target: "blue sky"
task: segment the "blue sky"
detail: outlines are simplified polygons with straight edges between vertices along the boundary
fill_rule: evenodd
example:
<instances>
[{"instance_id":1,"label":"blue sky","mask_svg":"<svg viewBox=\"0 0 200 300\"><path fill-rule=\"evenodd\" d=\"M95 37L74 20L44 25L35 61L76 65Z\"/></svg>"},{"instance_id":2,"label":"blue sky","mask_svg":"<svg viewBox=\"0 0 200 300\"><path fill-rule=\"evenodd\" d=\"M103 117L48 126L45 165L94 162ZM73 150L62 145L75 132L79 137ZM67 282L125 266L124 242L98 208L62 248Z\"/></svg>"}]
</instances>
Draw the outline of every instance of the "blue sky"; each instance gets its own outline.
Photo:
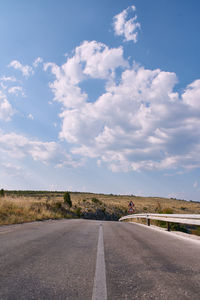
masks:
<instances>
[{"instance_id":1,"label":"blue sky","mask_svg":"<svg viewBox=\"0 0 200 300\"><path fill-rule=\"evenodd\" d=\"M56 1L20 1L2 0L1 4L0 17L0 35L1 39L0 58L0 185L6 189L31 189L83 191L173 197L190 200L199 200L200 182L200 47L199 31L200 25L199 13L200 5L199 1L174 0L96 1L92 0Z\"/></svg>"}]
</instances>

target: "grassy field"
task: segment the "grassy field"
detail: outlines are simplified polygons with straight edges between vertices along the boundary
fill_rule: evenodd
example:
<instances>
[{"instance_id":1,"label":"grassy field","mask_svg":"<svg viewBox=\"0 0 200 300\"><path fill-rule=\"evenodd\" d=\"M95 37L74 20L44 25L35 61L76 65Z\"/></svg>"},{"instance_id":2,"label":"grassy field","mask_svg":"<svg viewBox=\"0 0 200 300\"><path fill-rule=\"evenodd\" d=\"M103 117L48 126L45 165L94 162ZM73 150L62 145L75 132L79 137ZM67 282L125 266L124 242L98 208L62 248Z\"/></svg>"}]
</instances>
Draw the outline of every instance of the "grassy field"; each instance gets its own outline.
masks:
<instances>
[{"instance_id":1,"label":"grassy field","mask_svg":"<svg viewBox=\"0 0 200 300\"><path fill-rule=\"evenodd\" d=\"M72 202L72 208L69 209L63 200L63 192L26 191L6 191L4 197L0 197L0 225L7 224L11 224L27 222L39 220L51 219L70 218L86 217L86 218L115 220L122 216L127 214L128 204L131 199L135 203L135 213L152 212L192 213L200 214L200 203L198 202L180 200L154 197L143 197L135 196L95 194L91 193L82 193L74 192L70 193Z\"/></svg>"}]
</instances>

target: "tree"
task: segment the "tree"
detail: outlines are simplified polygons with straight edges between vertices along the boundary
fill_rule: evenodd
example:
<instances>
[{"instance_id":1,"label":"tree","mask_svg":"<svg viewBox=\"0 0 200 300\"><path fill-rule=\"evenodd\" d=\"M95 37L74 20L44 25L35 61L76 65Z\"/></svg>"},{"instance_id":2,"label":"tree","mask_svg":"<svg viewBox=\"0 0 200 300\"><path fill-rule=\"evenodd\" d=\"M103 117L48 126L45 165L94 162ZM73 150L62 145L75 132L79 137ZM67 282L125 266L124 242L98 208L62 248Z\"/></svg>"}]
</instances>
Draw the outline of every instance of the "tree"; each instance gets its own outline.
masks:
<instances>
[{"instance_id":1,"label":"tree","mask_svg":"<svg viewBox=\"0 0 200 300\"><path fill-rule=\"evenodd\" d=\"M0 192L0 197L4 197L5 195L4 189L1 189Z\"/></svg>"},{"instance_id":2,"label":"tree","mask_svg":"<svg viewBox=\"0 0 200 300\"><path fill-rule=\"evenodd\" d=\"M72 207L72 203L71 199L70 194L69 192L65 192L63 197L64 199L64 203L66 203L69 207L70 209Z\"/></svg>"}]
</instances>

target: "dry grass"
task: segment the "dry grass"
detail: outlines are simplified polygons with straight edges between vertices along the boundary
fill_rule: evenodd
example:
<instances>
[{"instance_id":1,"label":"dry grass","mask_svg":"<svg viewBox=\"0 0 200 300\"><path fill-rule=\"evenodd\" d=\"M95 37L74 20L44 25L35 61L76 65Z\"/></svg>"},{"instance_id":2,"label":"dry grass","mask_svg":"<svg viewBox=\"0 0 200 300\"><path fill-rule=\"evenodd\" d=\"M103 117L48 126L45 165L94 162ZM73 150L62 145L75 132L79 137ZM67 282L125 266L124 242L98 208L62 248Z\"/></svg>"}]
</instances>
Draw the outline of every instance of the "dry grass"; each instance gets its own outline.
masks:
<instances>
[{"instance_id":1,"label":"dry grass","mask_svg":"<svg viewBox=\"0 0 200 300\"><path fill-rule=\"evenodd\" d=\"M7 196L0 199L0 225L7 224L12 224L28 222L39 220L55 219L64 218L70 217L70 216L64 206L60 201L56 200L49 200L45 198L40 199L32 197L23 197Z\"/></svg>"},{"instance_id":2,"label":"dry grass","mask_svg":"<svg viewBox=\"0 0 200 300\"><path fill-rule=\"evenodd\" d=\"M89 202L94 197L98 199L108 207L109 209L118 208L122 209L124 211L128 209L128 203L132 200L135 205L135 212L138 213L147 212L152 213L156 212L160 209L164 210L170 208L175 213L184 213L188 214L191 213L200 214L200 202L193 202L189 201L172 199L156 197L146 197L118 195L113 195L82 193L71 193L71 198L73 203L80 206L82 205L84 199Z\"/></svg>"},{"instance_id":3,"label":"dry grass","mask_svg":"<svg viewBox=\"0 0 200 300\"><path fill-rule=\"evenodd\" d=\"M24 193L6 192L6 196L0 198L0 225L5 224L10 224L34 221L38 220L55 219L63 218L78 217L85 212L95 212L97 208L105 211L110 214L115 213L119 216L126 215L129 201L132 200L135 205L135 213L149 212L152 213L161 210L171 209L175 213L200 213L200 203L187 201L155 197L124 196L99 194L85 193L70 193L73 205L71 210L69 211L63 201L63 193L59 192L59 193L46 192L38 193L40 192Z\"/></svg>"}]
</instances>

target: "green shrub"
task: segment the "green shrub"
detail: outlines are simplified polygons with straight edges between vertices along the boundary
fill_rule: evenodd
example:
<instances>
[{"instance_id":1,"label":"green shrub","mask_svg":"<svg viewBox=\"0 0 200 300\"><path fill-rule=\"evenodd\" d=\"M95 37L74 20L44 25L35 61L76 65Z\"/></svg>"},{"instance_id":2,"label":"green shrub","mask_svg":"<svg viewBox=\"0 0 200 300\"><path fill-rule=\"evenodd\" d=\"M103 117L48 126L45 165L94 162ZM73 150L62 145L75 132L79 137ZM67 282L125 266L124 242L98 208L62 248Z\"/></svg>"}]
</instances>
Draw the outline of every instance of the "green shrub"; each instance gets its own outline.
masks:
<instances>
[{"instance_id":1,"label":"green shrub","mask_svg":"<svg viewBox=\"0 0 200 300\"><path fill-rule=\"evenodd\" d=\"M190 231L191 234L194 234L200 236L200 226L195 226L193 230L192 228Z\"/></svg>"},{"instance_id":2,"label":"green shrub","mask_svg":"<svg viewBox=\"0 0 200 300\"><path fill-rule=\"evenodd\" d=\"M76 215L80 218L81 214L81 207L77 207L75 210Z\"/></svg>"},{"instance_id":3,"label":"green shrub","mask_svg":"<svg viewBox=\"0 0 200 300\"><path fill-rule=\"evenodd\" d=\"M98 204L102 204L102 203L99 199L95 198L92 198L92 202Z\"/></svg>"},{"instance_id":4,"label":"green shrub","mask_svg":"<svg viewBox=\"0 0 200 300\"><path fill-rule=\"evenodd\" d=\"M181 207L181 210L186 210L186 207Z\"/></svg>"},{"instance_id":5,"label":"green shrub","mask_svg":"<svg viewBox=\"0 0 200 300\"><path fill-rule=\"evenodd\" d=\"M186 226L187 225L175 223L172 223L170 224L171 230L185 232L185 233L189 233L189 231Z\"/></svg>"},{"instance_id":6,"label":"green shrub","mask_svg":"<svg viewBox=\"0 0 200 300\"><path fill-rule=\"evenodd\" d=\"M71 199L70 194L69 192L65 192L63 197L64 199L64 203L68 205L70 209L72 207L72 203Z\"/></svg>"},{"instance_id":7,"label":"green shrub","mask_svg":"<svg viewBox=\"0 0 200 300\"><path fill-rule=\"evenodd\" d=\"M96 198L92 198L92 202L97 203L99 203L99 200Z\"/></svg>"},{"instance_id":8,"label":"green shrub","mask_svg":"<svg viewBox=\"0 0 200 300\"><path fill-rule=\"evenodd\" d=\"M165 209L160 209L159 213L162 214L173 214L173 210L170 208L163 208ZM156 220L157 227L158 226L165 228L167 227L167 223L164 221L162 221ZM172 230L172 227L171 228Z\"/></svg>"},{"instance_id":9,"label":"green shrub","mask_svg":"<svg viewBox=\"0 0 200 300\"><path fill-rule=\"evenodd\" d=\"M160 213L161 213L162 210L160 202L157 202L157 204L155 208L155 212Z\"/></svg>"},{"instance_id":10,"label":"green shrub","mask_svg":"<svg viewBox=\"0 0 200 300\"><path fill-rule=\"evenodd\" d=\"M173 214L173 209L169 208L166 208L162 209L163 210L159 213L164 214Z\"/></svg>"},{"instance_id":11,"label":"green shrub","mask_svg":"<svg viewBox=\"0 0 200 300\"><path fill-rule=\"evenodd\" d=\"M161 228L166 228L167 227L167 223L165 221L155 220L155 224L158 226L163 227Z\"/></svg>"},{"instance_id":12,"label":"green shrub","mask_svg":"<svg viewBox=\"0 0 200 300\"><path fill-rule=\"evenodd\" d=\"M102 209L102 211L105 215L106 211L106 209L105 205Z\"/></svg>"},{"instance_id":13,"label":"green shrub","mask_svg":"<svg viewBox=\"0 0 200 300\"><path fill-rule=\"evenodd\" d=\"M60 202L56 202L55 204L55 208L58 210L62 208L62 203Z\"/></svg>"},{"instance_id":14,"label":"green shrub","mask_svg":"<svg viewBox=\"0 0 200 300\"><path fill-rule=\"evenodd\" d=\"M5 196L5 192L4 189L1 189L0 192L0 197L4 197Z\"/></svg>"}]
</instances>

